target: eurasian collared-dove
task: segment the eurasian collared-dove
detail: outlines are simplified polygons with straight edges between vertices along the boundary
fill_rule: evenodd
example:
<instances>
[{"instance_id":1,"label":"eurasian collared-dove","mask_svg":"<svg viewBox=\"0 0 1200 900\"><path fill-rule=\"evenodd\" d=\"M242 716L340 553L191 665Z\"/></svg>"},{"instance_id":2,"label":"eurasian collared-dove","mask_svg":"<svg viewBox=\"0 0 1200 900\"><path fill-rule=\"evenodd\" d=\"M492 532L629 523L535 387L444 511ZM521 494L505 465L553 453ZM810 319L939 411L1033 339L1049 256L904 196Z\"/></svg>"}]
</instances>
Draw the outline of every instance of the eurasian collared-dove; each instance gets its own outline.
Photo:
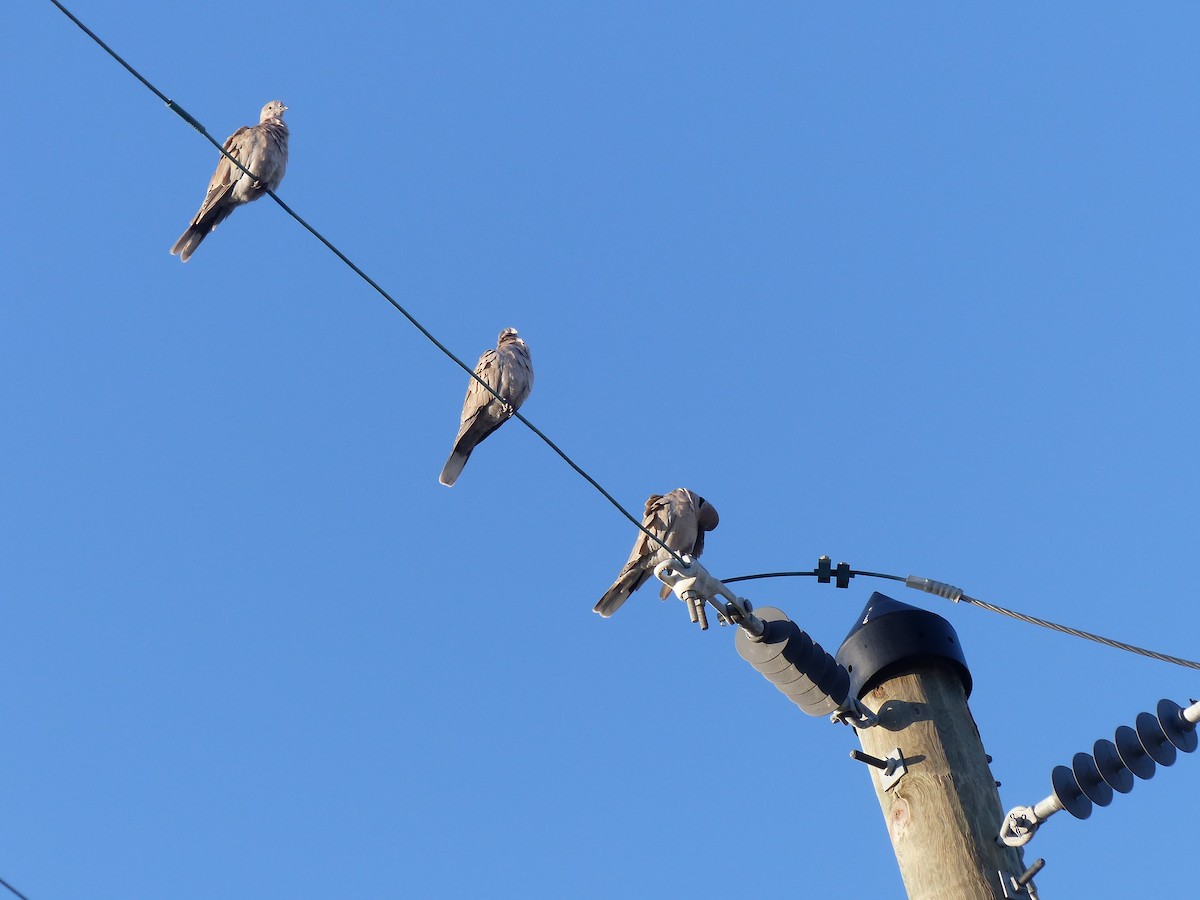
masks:
<instances>
[{"instance_id":1,"label":"eurasian collared-dove","mask_svg":"<svg viewBox=\"0 0 1200 900\"><path fill-rule=\"evenodd\" d=\"M282 118L288 107L275 99L261 109L259 124L252 127L242 126L226 140L223 149L257 177L257 181L247 175L223 155L210 182L205 200L190 225L171 249L171 255L179 254L181 261L186 262L207 235L229 216L236 206L258 199L267 189L275 190L283 178L287 161L289 131Z\"/></svg>"},{"instance_id":2,"label":"eurasian collared-dove","mask_svg":"<svg viewBox=\"0 0 1200 900\"><path fill-rule=\"evenodd\" d=\"M651 495L646 502L642 525L677 553L699 557L703 552L705 532L715 529L719 523L719 516L715 508L694 492L684 488L678 488L665 496ZM639 530L631 555L615 582L594 607L594 611L608 618L651 576L656 565L670 558L669 554L656 542ZM665 584L660 596L667 597L670 590Z\"/></svg>"},{"instance_id":3,"label":"eurasian collared-dove","mask_svg":"<svg viewBox=\"0 0 1200 900\"><path fill-rule=\"evenodd\" d=\"M470 380L463 405L459 429L452 452L441 473L439 480L442 485L453 486L474 448L515 413L529 395L534 379L529 349L515 328L506 328L499 335L496 348L484 351L474 369L474 373L508 402L501 403L474 379Z\"/></svg>"}]
</instances>

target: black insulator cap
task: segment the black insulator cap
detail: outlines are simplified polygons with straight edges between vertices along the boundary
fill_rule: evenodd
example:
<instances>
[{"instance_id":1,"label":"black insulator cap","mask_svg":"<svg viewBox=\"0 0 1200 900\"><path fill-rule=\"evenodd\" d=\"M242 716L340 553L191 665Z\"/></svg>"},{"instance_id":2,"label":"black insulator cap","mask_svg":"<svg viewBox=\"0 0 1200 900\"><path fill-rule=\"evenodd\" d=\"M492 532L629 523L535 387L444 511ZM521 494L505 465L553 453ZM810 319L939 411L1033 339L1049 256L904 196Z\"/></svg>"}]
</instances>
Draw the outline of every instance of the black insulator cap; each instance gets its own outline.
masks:
<instances>
[{"instance_id":1,"label":"black insulator cap","mask_svg":"<svg viewBox=\"0 0 1200 900\"><path fill-rule=\"evenodd\" d=\"M901 671L910 670L915 666L934 661L946 664L958 674L968 698L972 689L972 680L957 634L949 622L936 614L901 602L875 591L835 656L850 675L850 694L860 699L880 682Z\"/></svg>"}]
</instances>

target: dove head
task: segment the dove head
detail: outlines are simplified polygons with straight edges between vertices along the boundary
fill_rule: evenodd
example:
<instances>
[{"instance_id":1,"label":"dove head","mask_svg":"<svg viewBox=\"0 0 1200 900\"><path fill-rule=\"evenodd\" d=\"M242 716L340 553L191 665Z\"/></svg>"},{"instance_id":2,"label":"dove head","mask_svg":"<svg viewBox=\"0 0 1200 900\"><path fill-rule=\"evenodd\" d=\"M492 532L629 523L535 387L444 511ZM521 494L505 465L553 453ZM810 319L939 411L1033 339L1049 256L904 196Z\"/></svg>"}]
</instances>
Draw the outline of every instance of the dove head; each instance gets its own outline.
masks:
<instances>
[{"instance_id":1,"label":"dove head","mask_svg":"<svg viewBox=\"0 0 1200 900\"><path fill-rule=\"evenodd\" d=\"M288 109L280 100L273 100L265 105L262 109L260 115L260 124L272 119L282 120L284 111Z\"/></svg>"},{"instance_id":2,"label":"dove head","mask_svg":"<svg viewBox=\"0 0 1200 900\"><path fill-rule=\"evenodd\" d=\"M703 553L706 533L715 529L719 523L719 517L715 508L702 497L688 490L696 515L696 536L691 555L698 557Z\"/></svg>"},{"instance_id":3,"label":"dove head","mask_svg":"<svg viewBox=\"0 0 1200 900\"><path fill-rule=\"evenodd\" d=\"M500 345L510 341L520 340L517 329L509 327L504 329L498 336L497 345Z\"/></svg>"}]
</instances>

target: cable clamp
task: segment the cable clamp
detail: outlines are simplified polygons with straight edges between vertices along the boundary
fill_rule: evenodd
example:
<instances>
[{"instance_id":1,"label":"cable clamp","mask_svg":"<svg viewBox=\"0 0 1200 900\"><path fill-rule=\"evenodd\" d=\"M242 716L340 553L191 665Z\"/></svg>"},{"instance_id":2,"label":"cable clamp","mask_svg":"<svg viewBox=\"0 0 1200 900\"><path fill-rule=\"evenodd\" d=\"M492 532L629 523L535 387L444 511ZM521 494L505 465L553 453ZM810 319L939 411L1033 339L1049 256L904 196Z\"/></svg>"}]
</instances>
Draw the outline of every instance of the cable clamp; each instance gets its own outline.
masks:
<instances>
[{"instance_id":1,"label":"cable clamp","mask_svg":"<svg viewBox=\"0 0 1200 900\"><path fill-rule=\"evenodd\" d=\"M837 588L847 588L851 579L855 574L846 562L840 562L836 567L832 566L830 557L823 555L818 558L818 564L814 572L819 583L825 584L833 580Z\"/></svg>"},{"instance_id":2,"label":"cable clamp","mask_svg":"<svg viewBox=\"0 0 1200 900\"><path fill-rule=\"evenodd\" d=\"M683 565L671 558L659 564L654 569L655 576L670 588L675 595L687 605L691 621L700 625L702 630L707 630L706 604L711 604L717 612L720 625L735 624L746 630L752 637L761 637L765 631L765 624L753 614L753 606L749 601L736 595L722 582L709 574L707 570L690 555L682 555Z\"/></svg>"}]
</instances>

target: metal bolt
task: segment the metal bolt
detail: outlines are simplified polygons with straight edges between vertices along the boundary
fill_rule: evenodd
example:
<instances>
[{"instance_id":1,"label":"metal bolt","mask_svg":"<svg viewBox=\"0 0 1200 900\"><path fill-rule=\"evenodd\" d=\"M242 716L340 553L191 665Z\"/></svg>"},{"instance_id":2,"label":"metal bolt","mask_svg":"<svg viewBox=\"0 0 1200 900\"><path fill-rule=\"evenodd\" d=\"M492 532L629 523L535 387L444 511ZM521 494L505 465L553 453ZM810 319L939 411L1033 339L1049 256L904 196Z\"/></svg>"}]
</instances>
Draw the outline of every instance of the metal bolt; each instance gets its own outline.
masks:
<instances>
[{"instance_id":1,"label":"metal bolt","mask_svg":"<svg viewBox=\"0 0 1200 900\"><path fill-rule=\"evenodd\" d=\"M1039 857L1016 881L1017 887L1023 887L1030 882L1035 875L1045 866L1045 860Z\"/></svg>"},{"instance_id":2,"label":"metal bolt","mask_svg":"<svg viewBox=\"0 0 1200 900\"><path fill-rule=\"evenodd\" d=\"M851 750L849 754L852 759L882 770L887 770L890 766L889 762L875 757L858 750Z\"/></svg>"}]
</instances>

